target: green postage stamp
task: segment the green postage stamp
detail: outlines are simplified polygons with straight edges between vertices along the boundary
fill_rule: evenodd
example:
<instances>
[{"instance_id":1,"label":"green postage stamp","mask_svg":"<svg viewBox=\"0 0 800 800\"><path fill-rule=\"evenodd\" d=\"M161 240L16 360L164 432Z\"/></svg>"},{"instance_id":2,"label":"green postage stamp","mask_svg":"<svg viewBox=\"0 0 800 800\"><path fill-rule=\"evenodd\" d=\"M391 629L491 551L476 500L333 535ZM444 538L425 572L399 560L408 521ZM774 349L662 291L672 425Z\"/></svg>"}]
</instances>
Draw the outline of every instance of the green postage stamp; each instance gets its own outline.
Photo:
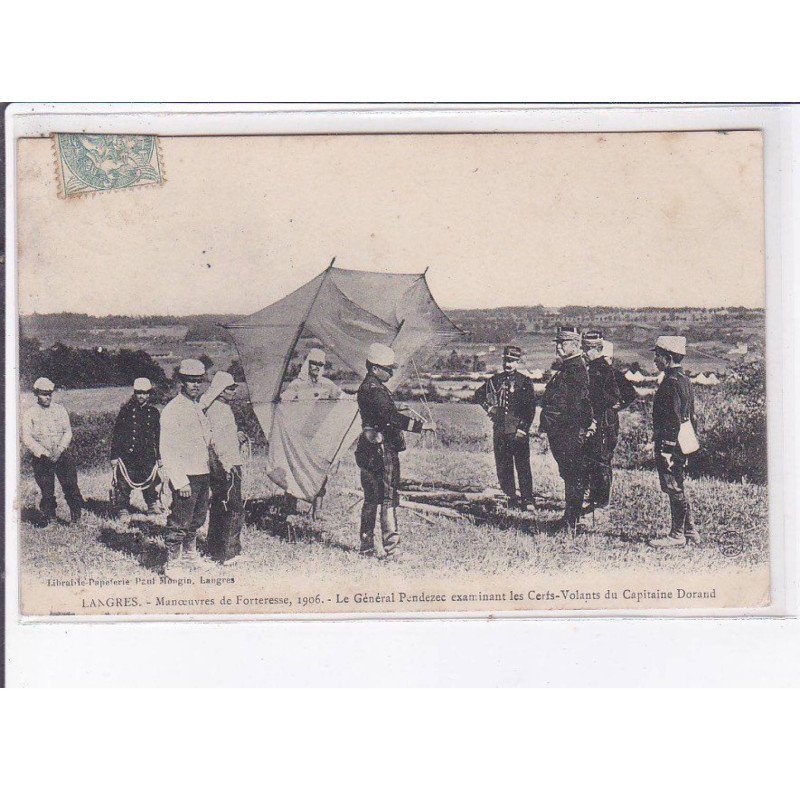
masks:
<instances>
[{"instance_id":1,"label":"green postage stamp","mask_svg":"<svg viewBox=\"0 0 800 800\"><path fill-rule=\"evenodd\" d=\"M70 197L164 183L165 179L157 137L148 135L92 134L56 133L54 138L61 197Z\"/></svg>"}]
</instances>

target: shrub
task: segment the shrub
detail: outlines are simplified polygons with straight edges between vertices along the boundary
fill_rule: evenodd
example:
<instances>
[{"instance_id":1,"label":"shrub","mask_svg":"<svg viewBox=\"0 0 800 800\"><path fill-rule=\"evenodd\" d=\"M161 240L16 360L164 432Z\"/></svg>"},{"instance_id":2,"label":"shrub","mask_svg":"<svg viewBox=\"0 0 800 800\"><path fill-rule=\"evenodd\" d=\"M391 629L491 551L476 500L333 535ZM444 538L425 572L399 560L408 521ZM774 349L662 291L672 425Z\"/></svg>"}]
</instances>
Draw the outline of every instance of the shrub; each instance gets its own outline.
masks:
<instances>
[{"instance_id":1,"label":"shrub","mask_svg":"<svg viewBox=\"0 0 800 800\"><path fill-rule=\"evenodd\" d=\"M22 337L20 341L20 381L23 386L30 386L37 377L44 376L49 378L60 388L94 388L108 386L130 386L136 377L148 377L155 385L166 385L166 377L161 367L146 351L125 349L113 351L100 347L93 349L77 349L57 342L50 348L42 349L39 340Z\"/></svg>"},{"instance_id":2,"label":"shrub","mask_svg":"<svg viewBox=\"0 0 800 800\"><path fill-rule=\"evenodd\" d=\"M765 368L763 363L742 365L723 383L698 393L698 434L702 447L699 453L693 457L694 469L700 474L709 475L731 481L745 481L761 484L767 483L767 434Z\"/></svg>"},{"instance_id":3,"label":"shrub","mask_svg":"<svg viewBox=\"0 0 800 800\"><path fill-rule=\"evenodd\" d=\"M698 437L701 443L701 450L689 459L690 474L708 476L730 481L745 481L760 484L767 483L767 444L765 371L763 363L740 365L723 383L715 387L694 387ZM620 437L614 460L616 466L626 468L644 468L653 466L652 440L652 398L637 401L634 410L622 413Z\"/></svg>"}]
</instances>

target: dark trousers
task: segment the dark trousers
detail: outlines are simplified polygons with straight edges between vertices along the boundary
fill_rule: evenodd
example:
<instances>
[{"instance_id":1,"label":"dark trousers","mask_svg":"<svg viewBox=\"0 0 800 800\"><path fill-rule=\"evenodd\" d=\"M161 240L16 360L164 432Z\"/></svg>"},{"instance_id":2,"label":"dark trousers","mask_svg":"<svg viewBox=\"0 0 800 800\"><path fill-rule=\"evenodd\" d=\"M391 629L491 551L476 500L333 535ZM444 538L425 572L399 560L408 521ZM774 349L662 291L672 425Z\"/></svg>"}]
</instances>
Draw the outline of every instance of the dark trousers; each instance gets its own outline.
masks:
<instances>
[{"instance_id":1,"label":"dark trousers","mask_svg":"<svg viewBox=\"0 0 800 800\"><path fill-rule=\"evenodd\" d=\"M612 461L618 438L618 428L610 426L600 426L586 442L585 451L587 478L589 486L589 501L594 507L601 508L607 506L609 502L613 478Z\"/></svg>"},{"instance_id":2,"label":"dark trousers","mask_svg":"<svg viewBox=\"0 0 800 800\"><path fill-rule=\"evenodd\" d=\"M221 469L213 471L210 483L211 497L207 543L209 555L220 562L224 562L235 557L241 553L241 533L244 517L244 506L242 496L242 478L241 467L236 466L228 473Z\"/></svg>"},{"instance_id":3,"label":"dark trousers","mask_svg":"<svg viewBox=\"0 0 800 800\"><path fill-rule=\"evenodd\" d=\"M497 474L501 489L510 499L516 499L515 466L519 485L521 500L527 503L533 503L533 487L530 460L530 445L528 436L518 439L514 434L508 435L495 429L493 437L495 462Z\"/></svg>"},{"instance_id":4,"label":"dark trousers","mask_svg":"<svg viewBox=\"0 0 800 800\"><path fill-rule=\"evenodd\" d=\"M687 460L685 455L676 450L673 454L672 467L669 466L661 454L659 445L656 441L656 463L661 490L668 495L671 515L671 529L670 534L674 536L681 536L685 533L694 533L694 521L689 502L684 490L684 477Z\"/></svg>"},{"instance_id":5,"label":"dark trousers","mask_svg":"<svg viewBox=\"0 0 800 800\"><path fill-rule=\"evenodd\" d=\"M113 510L117 512L130 508L130 498L132 489L122 476L118 473L112 486L111 499ZM161 480L157 476L154 481L141 489L144 501L149 508L157 501L160 493L161 485Z\"/></svg>"},{"instance_id":6,"label":"dark trousers","mask_svg":"<svg viewBox=\"0 0 800 800\"><path fill-rule=\"evenodd\" d=\"M565 483L565 506L564 521L573 526L581 516L582 506L586 483L586 476L584 452L584 438L580 428L569 428L561 428L548 432L548 440L550 449L559 467L559 473Z\"/></svg>"},{"instance_id":7,"label":"dark trousers","mask_svg":"<svg viewBox=\"0 0 800 800\"><path fill-rule=\"evenodd\" d=\"M197 530L204 524L209 506L209 475L189 475L190 485L190 493L189 497L182 497L173 487L172 498L172 504L167 522L167 530L165 538L169 557L178 556L182 544L186 545L188 551L196 550L196 540Z\"/></svg>"},{"instance_id":8,"label":"dark trousers","mask_svg":"<svg viewBox=\"0 0 800 800\"><path fill-rule=\"evenodd\" d=\"M54 517L56 512L55 480L57 476L68 506L73 515L79 514L84 502L78 485L76 466L70 452L66 450L55 463L44 457L34 457L33 462L34 476L41 493L40 510L45 517Z\"/></svg>"},{"instance_id":9,"label":"dark trousers","mask_svg":"<svg viewBox=\"0 0 800 800\"><path fill-rule=\"evenodd\" d=\"M376 550L374 532L378 506L381 506L380 524L383 550L386 555L392 555L399 545L400 537L397 526L396 508L399 503L398 489L400 482L400 465L398 452L381 445L382 463L379 469L361 469L361 481L364 494L364 502L361 513L360 538L360 550L366 554Z\"/></svg>"}]
</instances>

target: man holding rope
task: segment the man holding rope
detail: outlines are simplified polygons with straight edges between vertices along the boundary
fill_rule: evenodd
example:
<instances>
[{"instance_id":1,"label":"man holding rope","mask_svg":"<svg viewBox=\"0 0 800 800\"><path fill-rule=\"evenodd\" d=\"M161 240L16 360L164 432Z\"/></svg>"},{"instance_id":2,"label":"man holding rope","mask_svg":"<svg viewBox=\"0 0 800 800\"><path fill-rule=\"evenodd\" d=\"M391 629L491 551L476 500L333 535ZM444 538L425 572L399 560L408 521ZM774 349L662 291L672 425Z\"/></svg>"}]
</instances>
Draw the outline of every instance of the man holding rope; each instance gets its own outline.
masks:
<instances>
[{"instance_id":1,"label":"man holding rope","mask_svg":"<svg viewBox=\"0 0 800 800\"><path fill-rule=\"evenodd\" d=\"M249 439L238 427L231 405L239 385L229 372L217 371L214 376L209 390L202 395L199 402L200 407L204 409L211 428L211 459L210 482L211 496L207 542L209 555L221 564L230 565L238 559L241 553L241 531L244 519L244 506L242 494L242 460L241 448Z\"/></svg>"},{"instance_id":2,"label":"man holding rope","mask_svg":"<svg viewBox=\"0 0 800 800\"><path fill-rule=\"evenodd\" d=\"M116 420L113 431L111 449L112 480L111 499L112 510L122 517L127 517L130 512L130 497L132 489L141 489L149 514L156 514L160 511L158 500L161 488L159 447L160 429L160 414L158 408L151 403L152 384L148 378L141 377L134 380L132 397L122 406Z\"/></svg>"}]
</instances>

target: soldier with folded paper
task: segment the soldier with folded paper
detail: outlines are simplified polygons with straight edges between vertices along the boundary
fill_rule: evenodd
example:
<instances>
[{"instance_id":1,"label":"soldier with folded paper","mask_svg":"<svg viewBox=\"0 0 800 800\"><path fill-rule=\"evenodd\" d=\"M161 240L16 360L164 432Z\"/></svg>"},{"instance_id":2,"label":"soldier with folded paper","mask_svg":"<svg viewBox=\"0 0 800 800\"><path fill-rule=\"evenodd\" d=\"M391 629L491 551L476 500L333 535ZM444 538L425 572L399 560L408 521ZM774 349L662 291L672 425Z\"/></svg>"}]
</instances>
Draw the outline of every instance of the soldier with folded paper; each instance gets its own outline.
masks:
<instances>
[{"instance_id":1,"label":"soldier with folded paper","mask_svg":"<svg viewBox=\"0 0 800 800\"><path fill-rule=\"evenodd\" d=\"M653 349L655 367L665 375L653 399L653 425L656 463L662 491L669 496L671 516L671 527L669 532L650 541L651 546L660 548L686 545L687 541L698 544L701 536L695 528L690 505L684 490L684 473L688 455L699 448L695 433L695 415L693 391L688 377L680 365L686 353L686 338L682 336L659 336Z\"/></svg>"}]
</instances>

